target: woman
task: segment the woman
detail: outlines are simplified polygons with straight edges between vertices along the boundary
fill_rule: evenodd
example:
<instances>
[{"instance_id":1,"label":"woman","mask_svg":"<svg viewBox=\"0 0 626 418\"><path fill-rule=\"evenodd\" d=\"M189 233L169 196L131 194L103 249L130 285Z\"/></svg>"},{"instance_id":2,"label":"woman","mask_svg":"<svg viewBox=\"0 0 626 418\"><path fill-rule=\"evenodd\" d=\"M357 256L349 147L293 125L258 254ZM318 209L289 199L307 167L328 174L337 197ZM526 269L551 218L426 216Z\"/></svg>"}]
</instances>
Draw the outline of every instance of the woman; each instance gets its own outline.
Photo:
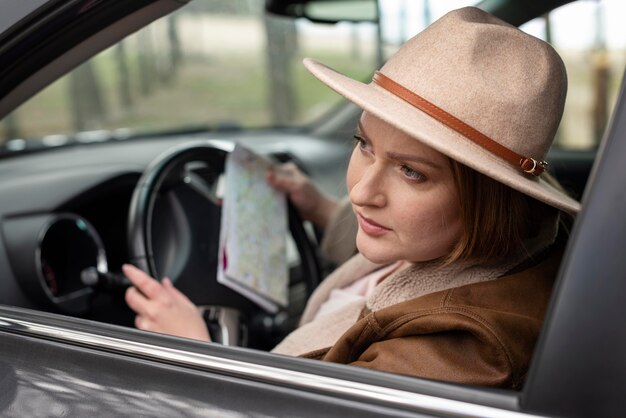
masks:
<instances>
[{"instance_id":1,"label":"woman","mask_svg":"<svg viewBox=\"0 0 626 418\"><path fill-rule=\"evenodd\" d=\"M566 87L565 67L555 51L548 45L475 8L464 8L447 14L404 45L382 68L368 85L350 79L314 61L305 59L305 65L316 77L364 109L347 173L348 196L358 221L357 254L324 281L309 299L300 327L275 348L275 352L455 382L513 388L521 387L536 342L560 259L561 246L557 237L559 220L564 213L575 214L580 205L546 180L544 157L551 144L562 113ZM165 279L162 285L130 266L124 271L143 294L131 287L126 300L137 313L137 327L203 339L209 338L195 307ZM327 202L320 219L328 220L335 205ZM272 183L292 192L274 178Z\"/></svg>"}]
</instances>

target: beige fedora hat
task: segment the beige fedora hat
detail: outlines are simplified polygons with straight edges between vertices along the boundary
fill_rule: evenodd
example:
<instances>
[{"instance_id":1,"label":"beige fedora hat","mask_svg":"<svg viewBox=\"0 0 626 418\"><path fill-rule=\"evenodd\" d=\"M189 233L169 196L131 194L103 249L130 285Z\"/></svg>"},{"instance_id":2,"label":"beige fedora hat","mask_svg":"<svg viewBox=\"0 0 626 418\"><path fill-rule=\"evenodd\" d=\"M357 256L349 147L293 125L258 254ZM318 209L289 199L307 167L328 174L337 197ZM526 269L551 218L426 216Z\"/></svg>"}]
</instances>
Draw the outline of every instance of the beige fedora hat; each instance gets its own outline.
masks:
<instances>
[{"instance_id":1,"label":"beige fedora hat","mask_svg":"<svg viewBox=\"0 0 626 418\"><path fill-rule=\"evenodd\" d=\"M365 110L451 158L547 204L575 214L580 208L580 203L553 187L540 177L546 164L544 159L552 143L562 115L567 86L564 64L550 45L477 8L469 7L450 12L408 41L375 75L371 83L367 84L353 80L311 59L305 59L304 64L318 79Z\"/></svg>"}]
</instances>

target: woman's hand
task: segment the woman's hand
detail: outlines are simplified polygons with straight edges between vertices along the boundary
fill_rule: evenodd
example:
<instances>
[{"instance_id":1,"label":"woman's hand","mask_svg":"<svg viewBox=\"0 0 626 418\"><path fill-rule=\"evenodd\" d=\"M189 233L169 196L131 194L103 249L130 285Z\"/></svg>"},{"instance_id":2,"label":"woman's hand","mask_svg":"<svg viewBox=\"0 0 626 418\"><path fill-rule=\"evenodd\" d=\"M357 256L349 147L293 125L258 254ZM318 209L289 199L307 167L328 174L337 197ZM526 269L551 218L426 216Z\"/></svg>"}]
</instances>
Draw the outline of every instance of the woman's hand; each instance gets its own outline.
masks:
<instances>
[{"instance_id":1,"label":"woman's hand","mask_svg":"<svg viewBox=\"0 0 626 418\"><path fill-rule=\"evenodd\" d=\"M325 228L333 212L338 207L338 202L333 198L321 192L307 176L292 163L286 163L277 165L267 173L267 181L274 188L287 194L290 200L296 208L303 219L308 220L320 227Z\"/></svg>"},{"instance_id":2,"label":"woman's hand","mask_svg":"<svg viewBox=\"0 0 626 418\"><path fill-rule=\"evenodd\" d=\"M121 269L134 285L126 291L125 298L129 307L138 314L135 319L135 326L139 329L201 340L210 341L210 339L206 325L198 309L186 296L176 289L168 278L164 278L162 284L139 269L131 265L125 264Z\"/></svg>"}]
</instances>

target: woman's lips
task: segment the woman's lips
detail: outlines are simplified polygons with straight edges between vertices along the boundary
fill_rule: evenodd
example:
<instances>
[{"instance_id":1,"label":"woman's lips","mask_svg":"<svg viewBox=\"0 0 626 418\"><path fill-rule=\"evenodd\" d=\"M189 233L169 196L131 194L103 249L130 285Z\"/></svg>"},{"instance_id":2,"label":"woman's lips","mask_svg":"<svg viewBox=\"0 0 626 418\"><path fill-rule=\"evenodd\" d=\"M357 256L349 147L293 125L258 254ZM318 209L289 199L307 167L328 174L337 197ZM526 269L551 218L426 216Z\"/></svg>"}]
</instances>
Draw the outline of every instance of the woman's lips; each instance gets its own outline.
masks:
<instances>
[{"instance_id":1,"label":"woman's lips","mask_svg":"<svg viewBox=\"0 0 626 418\"><path fill-rule=\"evenodd\" d=\"M359 213L357 213L357 217L359 224L360 228L367 234L371 236L380 236L385 234L391 231L391 229L385 227L379 224L374 221L363 216Z\"/></svg>"}]
</instances>

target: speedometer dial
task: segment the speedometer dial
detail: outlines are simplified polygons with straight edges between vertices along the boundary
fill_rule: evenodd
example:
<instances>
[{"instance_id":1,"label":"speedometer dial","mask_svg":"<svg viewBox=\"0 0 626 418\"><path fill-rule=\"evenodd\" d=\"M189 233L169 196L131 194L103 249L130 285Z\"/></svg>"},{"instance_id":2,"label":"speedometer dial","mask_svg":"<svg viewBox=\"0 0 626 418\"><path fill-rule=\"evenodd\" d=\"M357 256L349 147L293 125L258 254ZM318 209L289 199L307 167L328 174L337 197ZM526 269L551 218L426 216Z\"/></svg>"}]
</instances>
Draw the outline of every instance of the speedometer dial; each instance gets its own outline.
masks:
<instances>
[{"instance_id":1,"label":"speedometer dial","mask_svg":"<svg viewBox=\"0 0 626 418\"><path fill-rule=\"evenodd\" d=\"M86 268L95 267L100 271L107 271L105 253L99 236L90 224L80 216L65 214L56 217L45 229L40 246L40 272L43 283L50 295L55 298L69 298L77 292L85 291L85 286L81 280L81 272Z\"/></svg>"}]
</instances>

